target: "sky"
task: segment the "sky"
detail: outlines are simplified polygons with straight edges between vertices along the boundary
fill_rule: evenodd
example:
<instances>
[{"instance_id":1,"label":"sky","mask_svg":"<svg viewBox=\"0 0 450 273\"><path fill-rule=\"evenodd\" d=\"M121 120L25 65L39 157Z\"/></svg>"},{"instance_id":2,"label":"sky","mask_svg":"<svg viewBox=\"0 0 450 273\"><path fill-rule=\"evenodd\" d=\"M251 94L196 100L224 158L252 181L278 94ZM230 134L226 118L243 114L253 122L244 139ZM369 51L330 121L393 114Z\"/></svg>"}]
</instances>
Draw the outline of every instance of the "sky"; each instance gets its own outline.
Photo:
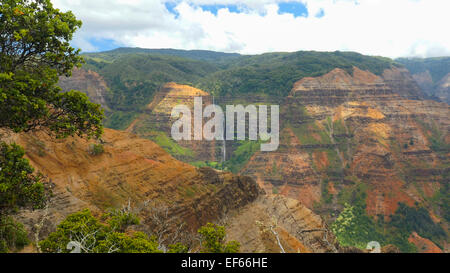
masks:
<instances>
[{"instance_id":1,"label":"sky","mask_svg":"<svg viewBox=\"0 0 450 273\"><path fill-rule=\"evenodd\" d=\"M119 47L198 49L247 54L259 54L267 52L290 52L302 50L331 51L354 51L364 54L391 57L425 57L450 56L449 14L450 0L279 0L88 0L52 0L54 6L64 11L71 10L84 24L76 33L71 44L85 52L105 51Z\"/></svg>"}]
</instances>

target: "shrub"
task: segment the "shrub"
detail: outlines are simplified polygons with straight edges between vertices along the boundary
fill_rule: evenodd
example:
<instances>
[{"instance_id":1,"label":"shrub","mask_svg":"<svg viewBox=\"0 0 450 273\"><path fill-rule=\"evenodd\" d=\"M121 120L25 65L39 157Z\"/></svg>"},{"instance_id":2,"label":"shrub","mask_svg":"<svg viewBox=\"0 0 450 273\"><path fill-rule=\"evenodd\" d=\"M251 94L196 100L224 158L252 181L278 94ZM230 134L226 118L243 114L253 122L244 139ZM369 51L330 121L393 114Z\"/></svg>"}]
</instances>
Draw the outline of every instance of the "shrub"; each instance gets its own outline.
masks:
<instances>
[{"instance_id":1,"label":"shrub","mask_svg":"<svg viewBox=\"0 0 450 273\"><path fill-rule=\"evenodd\" d=\"M206 253L235 253L239 252L240 244L236 241L231 241L225 244L225 227L210 223L205 224L207 225L201 227L198 231L203 240L203 244L202 247L201 252Z\"/></svg>"},{"instance_id":2,"label":"shrub","mask_svg":"<svg viewBox=\"0 0 450 273\"><path fill-rule=\"evenodd\" d=\"M89 147L89 153L94 156L96 156L102 154L104 152L104 148L102 144L91 144Z\"/></svg>"},{"instance_id":3,"label":"shrub","mask_svg":"<svg viewBox=\"0 0 450 273\"><path fill-rule=\"evenodd\" d=\"M121 213L113 212L106 215L102 218L108 219L108 224L104 224L94 217L88 209L83 210L70 215L59 224L56 231L51 233L46 239L38 243L43 252L69 252L72 250L67 248L69 242L75 241L79 244L81 252L88 253L105 253L110 252L133 253L154 253L159 252L157 243L154 237L149 238L147 235L141 232L125 233L117 232L119 226L120 230L124 230L128 224L136 224L136 219L134 215L130 216L125 213Z\"/></svg>"}]
</instances>

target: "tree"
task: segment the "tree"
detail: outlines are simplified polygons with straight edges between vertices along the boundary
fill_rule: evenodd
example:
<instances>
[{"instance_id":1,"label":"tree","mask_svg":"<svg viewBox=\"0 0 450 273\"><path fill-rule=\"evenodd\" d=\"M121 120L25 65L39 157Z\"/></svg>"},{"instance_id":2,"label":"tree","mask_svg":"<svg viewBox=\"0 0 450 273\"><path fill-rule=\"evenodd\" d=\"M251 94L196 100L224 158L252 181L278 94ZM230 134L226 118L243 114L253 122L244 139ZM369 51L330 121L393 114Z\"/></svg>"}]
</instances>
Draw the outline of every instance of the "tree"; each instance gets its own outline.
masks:
<instances>
[{"instance_id":1,"label":"tree","mask_svg":"<svg viewBox=\"0 0 450 273\"><path fill-rule=\"evenodd\" d=\"M157 242L154 237L148 237L145 233L139 232L129 232L125 233L119 231L124 231L127 226L135 224L139 221L136 215L123 211L113 211L102 216L102 218L106 220L106 224L101 222L93 216L90 210L86 209L70 215L58 225L56 231L50 234L46 239L38 243L43 252L71 252L72 250L69 246L74 246L84 253L110 253L114 252L127 253L154 253L159 252Z\"/></svg>"},{"instance_id":2,"label":"tree","mask_svg":"<svg viewBox=\"0 0 450 273\"><path fill-rule=\"evenodd\" d=\"M21 207L41 208L44 204L44 188L42 183L39 183L41 176L33 174L34 170L29 164L28 159L23 158L25 151L19 146L14 144L8 145L4 143L0 143L0 205L1 211L5 213L14 211Z\"/></svg>"},{"instance_id":3,"label":"tree","mask_svg":"<svg viewBox=\"0 0 450 273\"><path fill-rule=\"evenodd\" d=\"M25 152L20 146L13 144L8 146L5 142L0 142L0 252L5 252L15 248L20 248L28 243L26 232L21 224L15 222L9 215L22 207L33 208L42 208L45 204L45 195L44 186L41 182L41 174L34 175L34 170L29 164L28 160L23 157Z\"/></svg>"},{"instance_id":4,"label":"tree","mask_svg":"<svg viewBox=\"0 0 450 273\"><path fill-rule=\"evenodd\" d=\"M365 210L362 206L350 205L346 203L344 208L337 218L335 222L332 222L331 229L342 246L354 246L364 250L368 242L373 241L383 242L383 237L376 229L376 222L369 216L368 216Z\"/></svg>"},{"instance_id":5,"label":"tree","mask_svg":"<svg viewBox=\"0 0 450 273\"><path fill-rule=\"evenodd\" d=\"M103 112L99 105L90 103L86 95L77 91L61 92L61 88L56 85L59 76L70 76L73 67L81 65L82 61L79 51L71 47L69 42L72 38L74 31L82 25L70 11L65 13L54 8L49 0L3 0L0 5L0 117L0 127L10 128L16 132L27 131L39 129L48 129L59 137L64 137L75 134L100 137L102 130L102 124Z\"/></svg>"},{"instance_id":6,"label":"tree","mask_svg":"<svg viewBox=\"0 0 450 273\"><path fill-rule=\"evenodd\" d=\"M225 227L217 225L211 223L207 223L206 225L201 227L198 232L201 236L203 240L203 244L201 252L206 253L238 253L240 246L239 242L235 241L231 241L225 244Z\"/></svg>"},{"instance_id":7,"label":"tree","mask_svg":"<svg viewBox=\"0 0 450 273\"><path fill-rule=\"evenodd\" d=\"M57 85L59 76L70 76L73 67L81 65L82 59L79 55L79 51L71 47L69 43L74 32L82 25L71 12L63 12L54 8L49 0L1 0L0 5L0 128L12 130L16 132L26 132L36 130L43 130L60 138L74 135L92 137L101 137L102 131L103 111L99 105L91 103L85 94L72 90L64 93ZM25 151L15 144L9 145L1 141L0 165L0 220L0 228L20 226L11 224L7 215L17 209L25 206L37 208L43 204L44 198L44 188L41 177L33 174L33 169L23 157ZM0 244L12 247L8 237L11 232L0 232Z\"/></svg>"}]
</instances>

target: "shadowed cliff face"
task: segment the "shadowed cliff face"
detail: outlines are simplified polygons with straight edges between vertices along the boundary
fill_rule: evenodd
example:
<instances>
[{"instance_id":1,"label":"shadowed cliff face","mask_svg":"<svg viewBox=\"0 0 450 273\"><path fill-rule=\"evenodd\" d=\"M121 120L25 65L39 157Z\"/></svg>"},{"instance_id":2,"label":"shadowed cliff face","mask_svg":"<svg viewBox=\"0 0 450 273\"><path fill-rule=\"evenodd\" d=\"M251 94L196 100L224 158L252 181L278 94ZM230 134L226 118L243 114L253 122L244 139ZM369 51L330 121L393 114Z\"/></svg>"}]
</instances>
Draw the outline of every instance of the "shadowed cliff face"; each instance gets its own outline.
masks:
<instances>
[{"instance_id":1,"label":"shadowed cliff face","mask_svg":"<svg viewBox=\"0 0 450 273\"><path fill-rule=\"evenodd\" d=\"M412 76L417 83L428 96L431 99L443 102L450 103L450 57L442 57L440 58L427 58L423 59L419 58L413 58L397 59L397 61L405 66L411 72Z\"/></svg>"},{"instance_id":2,"label":"shadowed cliff face","mask_svg":"<svg viewBox=\"0 0 450 273\"><path fill-rule=\"evenodd\" d=\"M75 68L72 72L72 74L70 78L64 76L60 76L58 84L62 89L64 91L69 91L73 89L80 91L84 93L90 98L91 102L93 102L101 105L106 111L110 111L110 110L107 104L106 97L108 92L108 87L106 83L102 77L97 73L93 71Z\"/></svg>"},{"instance_id":3,"label":"shadowed cliff face","mask_svg":"<svg viewBox=\"0 0 450 273\"><path fill-rule=\"evenodd\" d=\"M447 75L440 80L437 84L435 95L436 96L441 99L441 101L445 102L449 104L450 102L450 73L447 74Z\"/></svg>"}]
</instances>

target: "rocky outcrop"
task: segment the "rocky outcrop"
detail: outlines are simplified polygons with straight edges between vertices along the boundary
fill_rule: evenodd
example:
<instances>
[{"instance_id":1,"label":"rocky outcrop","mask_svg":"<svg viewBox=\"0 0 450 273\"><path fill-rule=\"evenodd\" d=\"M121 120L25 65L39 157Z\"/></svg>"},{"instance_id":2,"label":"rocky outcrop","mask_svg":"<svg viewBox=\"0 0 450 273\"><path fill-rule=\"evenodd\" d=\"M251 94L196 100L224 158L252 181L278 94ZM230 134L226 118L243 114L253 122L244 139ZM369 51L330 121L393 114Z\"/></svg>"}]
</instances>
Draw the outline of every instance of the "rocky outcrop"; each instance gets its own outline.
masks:
<instances>
[{"instance_id":1,"label":"rocky outcrop","mask_svg":"<svg viewBox=\"0 0 450 273\"><path fill-rule=\"evenodd\" d=\"M227 239L242 242L241 252L255 252L259 253L263 252L276 253L284 252L288 253L337 252L341 250L333 234L329 231L327 226L323 219L315 214L310 210L296 200L279 195L277 196L261 196L254 202L244 207L226 218L227 228Z\"/></svg>"},{"instance_id":2,"label":"rocky outcrop","mask_svg":"<svg viewBox=\"0 0 450 273\"><path fill-rule=\"evenodd\" d=\"M296 82L291 91L289 98L295 98L303 104L315 104L336 106L342 103L354 100L364 101L368 100L377 101L397 100L401 98L414 99L420 99L424 97L419 87L406 69L396 68L385 70L382 76L378 76L368 71L364 71L354 66L353 71L351 75L343 69L337 68L318 78L306 77Z\"/></svg>"},{"instance_id":3,"label":"rocky outcrop","mask_svg":"<svg viewBox=\"0 0 450 273\"><path fill-rule=\"evenodd\" d=\"M423 92L414 80L409 72L406 68L394 68L390 69L385 69L382 76L384 81L393 91L395 93L399 95L405 99L424 99L424 94Z\"/></svg>"},{"instance_id":4,"label":"rocky outcrop","mask_svg":"<svg viewBox=\"0 0 450 273\"><path fill-rule=\"evenodd\" d=\"M63 76L62 75L59 79L58 85L65 91L75 90L80 91L86 94L90 99L90 101L101 105L106 111L110 111L110 110L107 104L106 97L109 91L109 89L104 79L97 73L93 71L77 68L72 71L72 74L70 78Z\"/></svg>"},{"instance_id":5,"label":"rocky outcrop","mask_svg":"<svg viewBox=\"0 0 450 273\"><path fill-rule=\"evenodd\" d=\"M425 71L417 73L412 75L414 79L417 83L430 97L432 99L450 104L450 73L447 74L438 81L434 82L429 70L425 70Z\"/></svg>"}]
</instances>

